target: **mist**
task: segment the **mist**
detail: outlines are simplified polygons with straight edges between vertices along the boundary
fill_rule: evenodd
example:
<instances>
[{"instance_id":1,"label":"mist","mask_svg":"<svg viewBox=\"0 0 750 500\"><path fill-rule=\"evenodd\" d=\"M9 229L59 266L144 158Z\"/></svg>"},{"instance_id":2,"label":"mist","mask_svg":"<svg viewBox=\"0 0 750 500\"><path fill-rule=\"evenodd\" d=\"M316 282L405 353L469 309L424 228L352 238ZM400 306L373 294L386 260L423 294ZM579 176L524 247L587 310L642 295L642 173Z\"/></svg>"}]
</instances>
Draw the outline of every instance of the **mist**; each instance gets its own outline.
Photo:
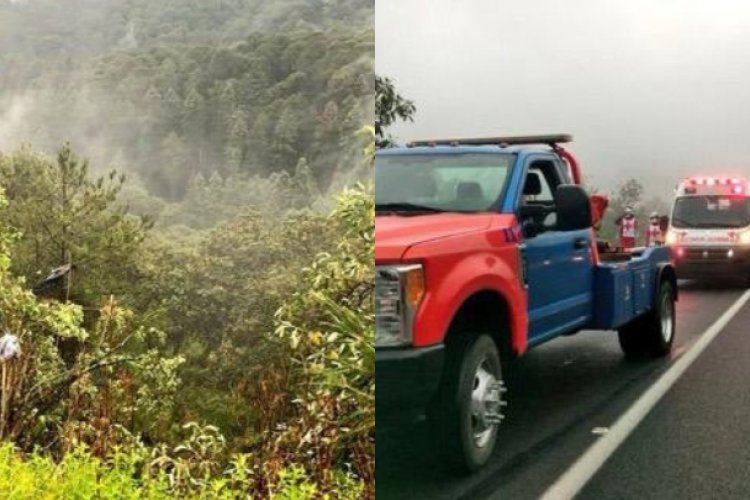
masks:
<instances>
[{"instance_id":1,"label":"mist","mask_svg":"<svg viewBox=\"0 0 750 500\"><path fill-rule=\"evenodd\" d=\"M391 132L402 141L421 138L565 132L575 135L571 148L582 162L585 180L608 191L627 178L636 178L645 185L648 195L669 197L678 179L691 174L750 175L750 91L748 86L750 37L750 4L739 2L666 1L657 3L644 1L514 2L435 0L379 0L376 12L376 72L393 79L400 93L416 102L417 112L414 123L398 124Z\"/></svg>"},{"instance_id":2,"label":"mist","mask_svg":"<svg viewBox=\"0 0 750 500\"><path fill-rule=\"evenodd\" d=\"M298 165L307 165L319 188L326 192L362 178L366 173L357 131L372 120L374 84L367 76L374 69L373 6L367 1L322 0L265 2L258 0L169 0L161 3L147 0L0 0L0 153L8 153L24 145L52 156L63 143L69 142L78 156L89 158L93 171L99 175L112 169L127 173L139 199L157 197L142 204L147 208L185 201L193 185L213 178L212 185L247 182L281 173L294 175Z\"/></svg>"},{"instance_id":3,"label":"mist","mask_svg":"<svg viewBox=\"0 0 750 500\"><path fill-rule=\"evenodd\" d=\"M0 150L8 149L17 146L18 142L18 138L24 136L23 128L30 110L33 105L32 100L28 95L7 95L0 103Z\"/></svg>"}]
</instances>

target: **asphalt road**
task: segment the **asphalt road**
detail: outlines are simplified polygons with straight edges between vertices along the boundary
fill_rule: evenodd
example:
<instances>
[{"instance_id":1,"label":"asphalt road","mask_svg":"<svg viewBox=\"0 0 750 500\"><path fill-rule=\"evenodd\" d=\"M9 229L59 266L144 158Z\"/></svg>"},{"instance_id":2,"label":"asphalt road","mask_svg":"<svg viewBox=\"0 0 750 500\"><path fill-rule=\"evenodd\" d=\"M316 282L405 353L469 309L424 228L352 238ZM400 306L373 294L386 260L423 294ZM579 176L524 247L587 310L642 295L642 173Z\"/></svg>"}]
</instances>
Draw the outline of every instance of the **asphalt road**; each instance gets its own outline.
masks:
<instances>
[{"instance_id":1,"label":"asphalt road","mask_svg":"<svg viewBox=\"0 0 750 500\"><path fill-rule=\"evenodd\" d=\"M590 481L578 497L588 499L631 498L647 499L686 498L750 498L750 362L750 306L745 306L704 351Z\"/></svg>"},{"instance_id":2,"label":"asphalt road","mask_svg":"<svg viewBox=\"0 0 750 500\"><path fill-rule=\"evenodd\" d=\"M680 284L675 348L670 359L636 362L624 360L614 332L582 332L574 336L557 339L530 351L514 365L508 380L508 406L495 454L488 466L471 476L457 476L438 460L428 426L423 421L376 429L377 498L381 499L538 498L598 437L594 430L611 425L744 291L722 283L712 288L689 282ZM699 358L678 383L599 472L582 493L583 498L659 498L690 497L697 494L741 493L744 479L750 492L750 446L744 445L750 427L750 341L744 341L744 326L750 318L750 306L746 306ZM727 460L715 454L715 443L726 443ZM735 474L735 482L718 485L725 474ZM716 485L711 488L705 477L714 473ZM732 420L723 426L714 424L720 417ZM689 487L690 479L701 484L698 488Z\"/></svg>"}]
</instances>

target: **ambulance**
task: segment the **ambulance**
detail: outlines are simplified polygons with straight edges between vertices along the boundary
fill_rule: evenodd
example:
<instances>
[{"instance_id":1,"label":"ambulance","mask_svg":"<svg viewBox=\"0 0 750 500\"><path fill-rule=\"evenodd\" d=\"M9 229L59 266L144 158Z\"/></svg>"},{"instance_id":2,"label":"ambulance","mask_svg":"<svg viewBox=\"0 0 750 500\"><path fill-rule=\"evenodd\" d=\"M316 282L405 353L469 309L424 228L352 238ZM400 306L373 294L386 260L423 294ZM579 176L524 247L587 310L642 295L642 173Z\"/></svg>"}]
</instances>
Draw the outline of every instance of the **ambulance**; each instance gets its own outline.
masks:
<instances>
[{"instance_id":1,"label":"ambulance","mask_svg":"<svg viewBox=\"0 0 750 500\"><path fill-rule=\"evenodd\" d=\"M677 187L665 243L672 247L678 279L702 279L724 277L750 279L750 185L746 179L717 177L696 177L683 180Z\"/></svg>"}]
</instances>

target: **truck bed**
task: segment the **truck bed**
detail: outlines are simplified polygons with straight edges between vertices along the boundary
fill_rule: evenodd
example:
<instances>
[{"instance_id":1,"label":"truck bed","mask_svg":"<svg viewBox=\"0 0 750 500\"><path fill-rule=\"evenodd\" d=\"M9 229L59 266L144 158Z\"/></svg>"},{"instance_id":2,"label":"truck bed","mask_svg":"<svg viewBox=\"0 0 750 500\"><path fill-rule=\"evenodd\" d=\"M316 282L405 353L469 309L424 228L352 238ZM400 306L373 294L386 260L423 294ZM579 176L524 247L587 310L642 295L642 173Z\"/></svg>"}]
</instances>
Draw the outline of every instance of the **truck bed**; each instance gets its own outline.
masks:
<instances>
[{"instance_id":1,"label":"truck bed","mask_svg":"<svg viewBox=\"0 0 750 500\"><path fill-rule=\"evenodd\" d=\"M653 247L626 253L604 253L600 255L600 263L595 270L595 295L594 316L592 328L606 330L615 329L646 313L653 308L654 294L658 293L658 280L662 266L670 262L671 250L667 247Z\"/></svg>"}]
</instances>

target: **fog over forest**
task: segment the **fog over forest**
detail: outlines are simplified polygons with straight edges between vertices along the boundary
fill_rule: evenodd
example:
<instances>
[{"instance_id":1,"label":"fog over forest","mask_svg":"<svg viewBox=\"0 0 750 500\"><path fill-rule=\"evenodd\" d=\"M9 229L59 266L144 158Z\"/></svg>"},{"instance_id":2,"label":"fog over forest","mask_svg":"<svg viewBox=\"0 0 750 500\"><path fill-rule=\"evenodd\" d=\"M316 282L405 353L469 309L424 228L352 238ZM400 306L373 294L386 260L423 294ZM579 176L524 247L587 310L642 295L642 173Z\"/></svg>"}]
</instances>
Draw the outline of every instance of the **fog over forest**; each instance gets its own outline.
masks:
<instances>
[{"instance_id":1,"label":"fog over forest","mask_svg":"<svg viewBox=\"0 0 750 500\"><path fill-rule=\"evenodd\" d=\"M13 352L3 351L0 423L0 459L7 473L0 475L0 491L13 490L18 498L66 497L95 498L374 498L375 363L374 345L374 190L371 181L374 145L374 3L365 0L0 0L0 335Z\"/></svg>"},{"instance_id":2,"label":"fog over forest","mask_svg":"<svg viewBox=\"0 0 750 500\"><path fill-rule=\"evenodd\" d=\"M373 10L369 2L222 0L211 1L83 0L0 0L0 151L7 152L24 144L52 154L64 141L70 141L75 151L91 160L94 169L127 171L133 184L168 202L182 201L196 176L207 179L216 174L223 179L284 172L291 174L302 159L321 188L349 180L361 162L361 142L355 132L372 118Z\"/></svg>"},{"instance_id":3,"label":"fog over forest","mask_svg":"<svg viewBox=\"0 0 750 500\"><path fill-rule=\"evenodd\" d=\"M572 147L582 161L585 176L595 185L610 189L631 176L644 184L648 194L669 197L676 180L690 174L750 174L750 93L747 85L750 61L746 56L750 47L750 5L739 2L668 1L655 3L643 0L612 2L583 1L572 4L545 0L538 2L514 2L435 0L380 0L376 12L376 73L393 78L401 94L416 101L416 121L393 127L392 133L403 140L418 138L568 132L576 137Z\"/></svg>"}]
</instances>

